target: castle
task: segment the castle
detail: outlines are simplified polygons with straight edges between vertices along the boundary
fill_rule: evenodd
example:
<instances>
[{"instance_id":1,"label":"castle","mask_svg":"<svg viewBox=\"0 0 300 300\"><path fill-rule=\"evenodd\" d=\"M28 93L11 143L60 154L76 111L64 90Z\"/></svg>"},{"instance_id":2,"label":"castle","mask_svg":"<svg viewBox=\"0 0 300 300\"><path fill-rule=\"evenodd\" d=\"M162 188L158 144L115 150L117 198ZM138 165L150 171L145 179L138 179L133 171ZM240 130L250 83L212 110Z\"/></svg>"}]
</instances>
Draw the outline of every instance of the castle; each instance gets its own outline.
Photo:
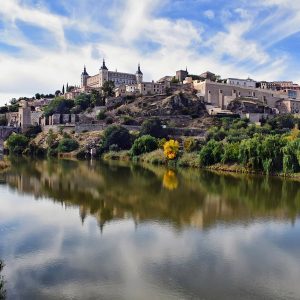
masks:
<instances>
[{"instance_id":1,"label":"castle","mask_svg":"<svg viewBox=\"0 0 300 300\"><path fill-rule=\"evenodd\" d=\"M138 69L135 74L125 73L109 71L105 63L105 60L104 60L99 72L100 73L93 76L89 76L87 72L85 66L81 76L81 88L86 90L91 89L98 89L102 87L105 81L110 81L114 82L116 88L122 85L126 85L139 84L143 82L143 74L140 68L140 64L138 65Z\"/></svg>"}]
</instances>

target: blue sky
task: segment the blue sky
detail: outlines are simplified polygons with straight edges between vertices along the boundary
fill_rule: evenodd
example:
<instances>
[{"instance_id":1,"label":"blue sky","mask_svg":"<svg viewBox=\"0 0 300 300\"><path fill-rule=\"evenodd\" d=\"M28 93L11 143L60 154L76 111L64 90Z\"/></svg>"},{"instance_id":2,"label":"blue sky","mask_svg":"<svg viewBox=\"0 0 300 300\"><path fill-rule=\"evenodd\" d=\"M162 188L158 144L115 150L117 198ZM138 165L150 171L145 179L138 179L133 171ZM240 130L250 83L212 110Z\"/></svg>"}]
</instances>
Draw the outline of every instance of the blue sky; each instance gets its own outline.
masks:
<instances>
[{"instance_id":1,"label":"blue sky","mask_svg":"<svg viewBox=\"0 0 300 300\"><path fill-rule=\"evenodd\" d=\"M215 0L75 0L4 0L0 7L0 103L6 102L13 97L34 95L36 92L49 93L61 88L64 83L79 84L81 71L85 63L91 75L96 74L104 56L110 69L129 72L135 72L140 61L146 80L156 80L165 75L173 75L177 69L188 68L191 73L196 74L209 70L224 77L251 77L257 80L287 80L300 81L299 69L300 23L300 2L292 0L254 0L250 1L238 0L229 1Z\"/></svg>"}]
</instances>

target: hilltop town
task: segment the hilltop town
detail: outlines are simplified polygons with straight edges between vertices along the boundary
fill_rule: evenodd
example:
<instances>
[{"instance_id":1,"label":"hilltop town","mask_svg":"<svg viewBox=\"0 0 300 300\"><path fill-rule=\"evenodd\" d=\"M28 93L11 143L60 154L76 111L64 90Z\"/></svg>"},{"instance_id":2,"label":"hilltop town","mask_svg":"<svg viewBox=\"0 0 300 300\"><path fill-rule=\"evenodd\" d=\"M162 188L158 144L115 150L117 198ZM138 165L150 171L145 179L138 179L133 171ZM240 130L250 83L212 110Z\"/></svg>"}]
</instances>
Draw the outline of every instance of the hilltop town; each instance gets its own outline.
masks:
<instances>
[{"instance_id":1,"label":"hilltop town","mask_svg":"<svg viewBox=\"0 0 300 300\"><path fill-rule=\"evenodd\" d=\"M162 120L165 126L180 128L205 128L208 117L234 116L247 119L257 124L263 119L267 119L282 114L293 114L297 115L300 111L300 86L290 81L259 82L249 78L245 79L231 78L222 79L218 76L208 71L199 75L189 74L188 70L179 70L173 75L165 76L157 81L145 82L140 64L135 73L124 73L116 71L109 71L104 59L98 74L90 76L85 66L81 75L81 86L71 86L67 85L53 95L46 96L38 94L34 98L16 101L11 105L0 108L0 124L20 128L24 130L30 126L39 125L43 130L56 129L62 125L77 132L100 130L106 125L114 123L127 125L138 126L149 116L157 116Z\"/></svg>"}]
</instances>

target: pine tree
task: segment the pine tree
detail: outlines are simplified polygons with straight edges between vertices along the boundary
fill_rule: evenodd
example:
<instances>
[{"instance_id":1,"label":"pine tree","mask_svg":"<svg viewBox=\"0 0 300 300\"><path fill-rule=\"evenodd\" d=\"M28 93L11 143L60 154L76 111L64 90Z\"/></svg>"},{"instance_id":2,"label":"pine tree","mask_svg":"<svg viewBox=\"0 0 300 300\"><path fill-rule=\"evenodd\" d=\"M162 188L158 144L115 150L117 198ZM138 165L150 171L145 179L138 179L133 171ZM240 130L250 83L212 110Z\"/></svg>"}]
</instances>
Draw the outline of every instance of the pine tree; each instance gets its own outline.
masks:
<instances>
[{"instance_id":1,"label":"pine tree","mask_svg":"<svg viewBox=\"0 0 300 300\"><path fill-rule=\"evenodd\" d=\"M62 92L63 96L65 93L65 88L63 84Z\"/></svg>"}]
</instances>

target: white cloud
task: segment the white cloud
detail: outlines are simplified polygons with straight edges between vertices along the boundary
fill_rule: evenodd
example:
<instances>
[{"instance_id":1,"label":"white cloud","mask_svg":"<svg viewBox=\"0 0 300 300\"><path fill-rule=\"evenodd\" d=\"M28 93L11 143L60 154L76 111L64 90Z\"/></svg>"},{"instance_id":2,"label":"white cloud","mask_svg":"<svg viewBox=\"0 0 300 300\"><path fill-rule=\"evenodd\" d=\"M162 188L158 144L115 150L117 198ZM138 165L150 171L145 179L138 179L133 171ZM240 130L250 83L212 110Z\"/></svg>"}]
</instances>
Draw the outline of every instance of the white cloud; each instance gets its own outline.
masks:
<instances>
[{"instance_id":1,"label":"white cloud","mask_svg":"<svg viewBox=\"0 0 300 300\"><path fill-rule=\"evenodd\" d=\"M279 7L274 16L278 24L267 18L258 22L255 17L256 13L244 7L240 7L230 11L225 8L221 11L231 12L223 20L225 29L216 32L210 31L206 34L202 25L183 18L169 18L157 15L160 9L171 1L148 0L142 1L129 0L125 2L113 0L108 16L112 18L110 25L95 17L100 12L88 9L90 1L79 2L68 18L52 13L42 6L31 7L22 5L17 0L3 1L0 7L1 20L5 23L5 30L0 31L0 41L20 48L20 53L15 55L0 53L1 72L0 77L0 101L8 100L7 97L23 95L30 96L37 92L49 93L61 88L63 83L79 84L83 64L87 65L89 74L95 74L98 70L101 62L100 57L105 56L109 68L132 72L136 70L137 63L141 62L143 71L147 80L157 79L168 74L173 74L178 69L187 66L192 73L198 74L206 70L210 70L224 76L249 76L267 80L280 79L287 67L288 58L285 53L271 57L268 50L268 40L276 41L293 33L300 27L299 4L290 1L290 6L286 5L286 1L268 0L261 7L272 6ZM53 34L58 47L54 50L31 43L22 33L16 25L17 19L47 30ZM73 45L65 38L65 28L74 29L86 34L93 33L101 34L102 38L92 42ZM146 53L142 49L142 44L152 42L158 46ZM208 10L203 13L209 18L214 17L214 11ZM240 19L232 21L233 13L239 14ZM248 37L248 33L258 33L252 38ZM282 20L287 15L292 17ZM257 11L258 3L254 2Z\"/></svg>"},{"instance_id":2,"label":"white cloud","mask_svg":"<svg viewBox=\"0 0 300 300\"><path fill-rule=\"evenodd\" d=\"M210 10L206 10L205 12L204 10L204 14L208 19L212 19L216 16L215 15L214 11Z\"/></svg>"}]
</instances>

